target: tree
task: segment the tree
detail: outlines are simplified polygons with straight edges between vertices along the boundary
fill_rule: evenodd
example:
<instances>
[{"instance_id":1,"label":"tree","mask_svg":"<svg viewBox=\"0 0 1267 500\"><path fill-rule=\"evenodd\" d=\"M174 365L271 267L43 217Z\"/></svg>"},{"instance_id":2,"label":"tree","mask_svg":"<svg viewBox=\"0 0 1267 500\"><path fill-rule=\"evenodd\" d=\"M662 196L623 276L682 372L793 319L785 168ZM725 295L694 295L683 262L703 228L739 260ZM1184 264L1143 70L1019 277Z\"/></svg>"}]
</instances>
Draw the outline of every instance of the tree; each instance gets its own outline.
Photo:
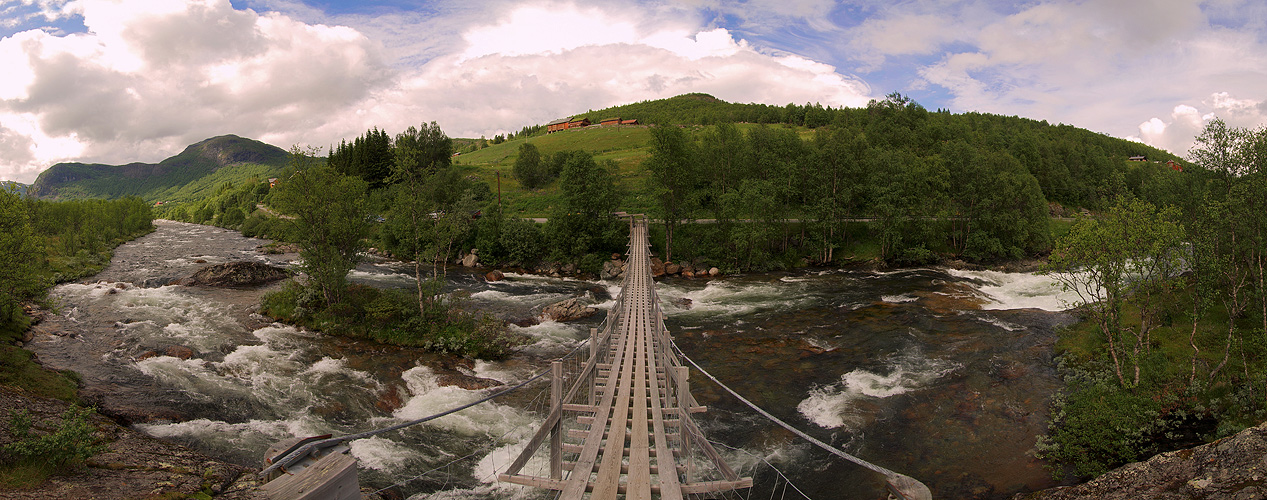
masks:
<instances>
[{"instance_id":1,"label":"tree","mask_svg":"<svg viewBox=\"0 0 1267 500\"><path fill-rule=\"evenodd\" d=\"M43 266L38 264L42 262L44 254L35 247L27 205L12 187L0 188L0 333L16 333L26 327L20 303L42 294L50 283Z\"/></svg>"},{"instance_id":2,"label":"tree","mask_svg":"<svg viewBox=\"0 0 1267 500\"><path fill-rule=\"evenodd\" d=\"M613 239L618 238L614 214L619 198L612 173L614 164L598 165L589 153L578 151L572 154L563 166L560 178L561 201L552 211L547 229L561 257L578 258L594 251L611 249Z\"/></svg>"},{"instance_id":3,"label":"tree","mask_svg":"<svg viewBox=\"0 0 1267 500\"><path fill-rule=\"evenodd\" d=\"M525 187L529 189L535 189L546 184L549 179L549 172L542 160L541 154L535 145L526 142L518 148L518 156L515 161L512 172L516 179Z\"/></svg>"},{"instance_id":4,"label":"tree","mask_svg":"<svg viewBox=\"0 0 1267 500\"><path fill-rule=\"evenodd\" d=\"M665 258L666 262L672 259L674 229L690 214L694 206L693 197L698 179L698 155L696 149L684 131L678 127L669 126L650 128L652 137L650 157L643 163L651 175L651 181L648 185L649 190L656 201L656 216L663 221L666 231Z\"/></svg>"},{"instance_id":5,"label":"tree","mask_svg":"<svg viewBox=\"0 0 1267 500\"><path fill-rule=\"evenodd\" d=\"M1051 256L1049 265L1066 290L1075 292L1088 315L1095 321L1106 343L1117 379L1123 387L1134 387L1140 383L1140 359L1151 347L1151 329L1158 325L1166 293L1174 283L1181 259L1180 249L1185 237L1183 229L1177 222L1178 212L1172 206L1159 210L1149 203L1136 199L1121 198L1103 219L1079 218L1066 236L1059 240ZM1128 327L1123 317L1123 309L1128 302L1138 309L1139 326ZM1129 382L1122 369L1129 361L1133 370Z\"/></svg>"},{"instance_id":6,"label":"tree","mask_svg":"<svg viewBox=\"0 0 1267 500\"><path fill-rule=\"evenodd\" d=\"M302 270L309 276L312 286L320 291L327 306L340 302L346 289L346 275L360 260L360 254L366 247L365 239L369 231L369 214L365 201L367 183L359 177L343 175L328 166L319 164L315 157L319 150L315 148L303 149L296 145L291 151L290 169L295 173L284 180L273 195L273 203L283 212L294 216L298 229L294 233L301 248Z\"/></svg>"},{"instance_id":7,"label":"tree","mask_svg":"<svg viewBox=\"0 0 1267 500\"><path fill-rule=\"evenodd\" d=\"M420 128L411 127L397 136L392 177L400 186L397 208L407 222L413 258L419 308L423 313L435 299L433 294L428 293L421 267L425 249L424 236L429 229L434 231L440 219L430 214L439 212L433 196L429 196L428 189L447 171L451 161L452 141L434 121L429 124L422 124ZM432 276L438 276L438 267L433 255L432 260Z\"/></svg>"}]
</instances>

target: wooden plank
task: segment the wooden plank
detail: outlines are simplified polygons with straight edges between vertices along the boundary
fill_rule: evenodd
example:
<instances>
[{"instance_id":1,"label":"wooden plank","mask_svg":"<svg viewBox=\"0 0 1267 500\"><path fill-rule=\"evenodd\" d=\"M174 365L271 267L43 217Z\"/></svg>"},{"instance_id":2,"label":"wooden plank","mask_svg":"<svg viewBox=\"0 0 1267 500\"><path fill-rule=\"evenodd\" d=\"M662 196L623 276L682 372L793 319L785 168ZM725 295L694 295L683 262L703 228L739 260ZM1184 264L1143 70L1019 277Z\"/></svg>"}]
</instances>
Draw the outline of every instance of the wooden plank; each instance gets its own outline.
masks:
<instances>
[{"instance_id":1,"label":"wooden plank","mask_svg":"<svg viewBox=\"0 0 1267 500\"><path fill-rule=\"evenodd\" d=\"M602 435L605 430L603 424L591 426L590 435L586 438L575 468L569 476L567 484L560 496L560 500L580 500L589 486L589 480L602 445ZM608 421L611 417L615 395L614 391L605 391L601 402L595 414L596 422ZM619 339L620 347L612 362L616 365L622 364L629 343L627 336ZM612 373L607 380L607 387L615 387L618 383L617 377L618 373Z\"/></svg>"},{"instance_id":2,"label":"wooden plank","mask_svg":"<svg viewBox=\"0 0 1267 500\"><path fill-rule=\"evenodd\" d=\"M630 440L629 471L627 481L627 500L649 500L651 495L651 486L648 427L647 366L648 358L647 340L648 335L647 324L647 307L639 307L633 327L635 331L634 386L633 401L631 406L633 418L631 429L633 433Z\"/></svg>"},{"instance_id":3,"label":"wooden plank","mask_svg":"<svg viewBox=\"0 0 1267 500\"><path fill-rule=\"evenodd\" d=\"M279 500L359 500L361 496L355 459L348 454L335 452L321 457L314 463L293 474L285 474L265 484L261 488L270 499Z\"/></svg>"},{"instance_id":4,"label":"wooden plank","mask_svg":"<svg viewBox=\"0 0 1267 500\"><path fill-rule=\"evenodd\" d=\"M651 397L652 420L657 456L658 469L668 471L657 474L662 500L682 500L682 492L675 462L665 429L662 401L663 396ZM652 377L652 390L658 395L664 394L659 387L659 378ZM674 467L668 467L662 462L667 459ZM649 344L652 339L648 339Z\"/></svg>"}]
</instances>

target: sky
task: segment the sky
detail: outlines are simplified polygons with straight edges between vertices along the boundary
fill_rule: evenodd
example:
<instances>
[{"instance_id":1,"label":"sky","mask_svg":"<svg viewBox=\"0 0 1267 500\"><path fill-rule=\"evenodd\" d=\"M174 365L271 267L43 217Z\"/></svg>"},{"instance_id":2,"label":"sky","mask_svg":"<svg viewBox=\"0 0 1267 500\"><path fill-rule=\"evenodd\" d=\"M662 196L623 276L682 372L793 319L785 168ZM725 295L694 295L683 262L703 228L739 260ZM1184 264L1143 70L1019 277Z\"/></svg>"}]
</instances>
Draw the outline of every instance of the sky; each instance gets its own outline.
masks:
<instances>
[{"instance_id":1,"label":"sky","mask_svg":"<svg viewBox=\"0 0 1267 500\"><path fill-rule=\"evenodd\" d=\"M1068 124L1185 154L1204 124L1217 116L1232 126L1255 129L1267 123L1267 3L1260 0L1040 0L1025 2L934 0L561 1L549 0L0 0L0 179L31 183L41 171L62 160L98 163L157 162L200 140L229 133L288 148L294 145L327 147L376 127L392 134L434 120L450 137L490 137L593 109L702 91L729 102L860 107L897 90L931 110L995 113Z\"/></svg>"}]
</instances>

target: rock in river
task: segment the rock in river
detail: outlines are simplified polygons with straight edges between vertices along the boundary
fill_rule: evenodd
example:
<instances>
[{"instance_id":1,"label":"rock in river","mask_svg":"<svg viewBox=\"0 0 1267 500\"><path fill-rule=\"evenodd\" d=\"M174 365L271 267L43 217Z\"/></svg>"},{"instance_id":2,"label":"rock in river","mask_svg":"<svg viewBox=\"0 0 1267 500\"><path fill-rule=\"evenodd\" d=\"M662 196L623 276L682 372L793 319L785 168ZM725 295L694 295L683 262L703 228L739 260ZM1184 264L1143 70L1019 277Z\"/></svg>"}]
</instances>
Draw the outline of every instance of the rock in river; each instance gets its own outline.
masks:
<instances>
[{"instance_id":1,"label":"rock in river","mask_svg":"<svg viewBox=\"0 0 1267 500\"><path fill-rule=\"evenodd\" d=\"M287 270L259 262L247 261L238 261L204 267L185 280L180 283L187 285L199 285L216 287L243 288L255 287L278 281L287 277Z\"/></svg>"},{"instance_id":2,"label":"rock in river","mask_svg":"<svg viewBox=\"0 0 1267 500\"><path fill-rule=\"evenodd\" d=\"M596 309L583 305L575 297L546 306L542 311L542 315L559 322L576 320L590 316L596 313Z\"/></svg>"}]
</instances>

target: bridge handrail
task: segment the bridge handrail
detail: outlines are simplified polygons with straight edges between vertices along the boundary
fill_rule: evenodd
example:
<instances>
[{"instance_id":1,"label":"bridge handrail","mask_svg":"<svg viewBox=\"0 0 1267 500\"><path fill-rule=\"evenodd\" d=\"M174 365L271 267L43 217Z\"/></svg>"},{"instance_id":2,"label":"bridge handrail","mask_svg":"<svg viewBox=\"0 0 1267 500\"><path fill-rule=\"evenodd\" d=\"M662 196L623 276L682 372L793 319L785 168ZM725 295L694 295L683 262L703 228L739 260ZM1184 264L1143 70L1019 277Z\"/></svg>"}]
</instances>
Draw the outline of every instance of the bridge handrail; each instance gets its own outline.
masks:
<instances>
[{"instance_id":1,"label":"bridge handrail","mask_svg":"<svg viewBox=\"0 0 1267 500\"><path fill-rule=\"evenodd\" d=\"M701 367L683 352L677 344L673 342L672 347L678 354L697 370L732 395L758 413L792 433L829 452L863 467L885 476L890 491L896 494L903 500L932 500L931 491L919 481L910 477L871 463L834 447L803 432L771 414L740 395Z\"/></svg>"}]
</instances>

